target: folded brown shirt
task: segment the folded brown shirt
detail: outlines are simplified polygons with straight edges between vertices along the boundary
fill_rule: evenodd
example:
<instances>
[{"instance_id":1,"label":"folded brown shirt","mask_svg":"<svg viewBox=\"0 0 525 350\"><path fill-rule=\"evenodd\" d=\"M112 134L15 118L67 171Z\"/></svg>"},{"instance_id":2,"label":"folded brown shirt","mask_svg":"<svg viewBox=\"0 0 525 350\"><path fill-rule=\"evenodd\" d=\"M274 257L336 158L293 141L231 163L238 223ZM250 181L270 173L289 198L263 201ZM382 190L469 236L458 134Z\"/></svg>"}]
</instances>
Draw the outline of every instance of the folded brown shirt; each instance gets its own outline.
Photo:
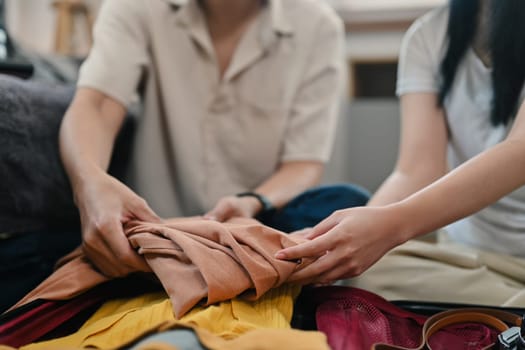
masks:
<instances>
[{"instance_id":1,"label":"folded brown shirt","mask_svg":"<svg viewBox=\"0 0 525 350\"><path fill-rule=\"evenodd\" d=\"M224 223L198 218L178 218L167 220L161 224L134 222L127 226L125 232L130 242L144 258L151 270L160 281L171 300L176 318L180 317L201 301L206 305L230 299L240 295L252 299L257 299L270 289L285 283L289 276L301 265L294 262L275 259L274 255L278 250L298 244L294 238L260 223L254 219L236 218ZM16 307L37 299L62 300L71 298L109 279L94 268L79 247L61 261L61 266L48 278L14 306Z\"/></svg>"}]
</instances>

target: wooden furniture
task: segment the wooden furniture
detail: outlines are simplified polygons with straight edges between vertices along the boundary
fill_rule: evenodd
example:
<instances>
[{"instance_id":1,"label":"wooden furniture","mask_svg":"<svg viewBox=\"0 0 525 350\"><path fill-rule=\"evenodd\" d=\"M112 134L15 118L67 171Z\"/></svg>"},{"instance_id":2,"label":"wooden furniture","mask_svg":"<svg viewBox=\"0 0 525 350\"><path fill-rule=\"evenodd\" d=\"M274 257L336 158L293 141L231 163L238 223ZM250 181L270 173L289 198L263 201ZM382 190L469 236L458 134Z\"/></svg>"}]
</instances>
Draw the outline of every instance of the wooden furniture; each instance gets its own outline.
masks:
<instances>
[{"instance_id":1,"label":"wooden furniture","mask_svg":"<svg viewBox=\"0 0 525 350\"><path fill-rule=\"evenodd\" d=\"M333 0L337 11L344 21L347 33L347 53L349 76L349 88L350 98L395 98L395 86L398 57L402 39L405 32L414 20L435 7L444 4L446 0L406 0L394 2L390 0L357 0L353 1L339 0Z\"/></svg>"},{"instance_id":2,"label":"wooden furniture","mask_svg":"<svg viewBox=\"0 0 525 350\"><path fill-rule=\"evenodd\" d=\"M76 53L74 42L75 26L75 20L79 18L83 19L88 42L89 46L91 46L93 38L92 39L93 18L92 14L86 3L82 0L56 0L52 2L56 12L55 51L60 54L67 55L75 55Z\"/></svg>"}]
</instances>

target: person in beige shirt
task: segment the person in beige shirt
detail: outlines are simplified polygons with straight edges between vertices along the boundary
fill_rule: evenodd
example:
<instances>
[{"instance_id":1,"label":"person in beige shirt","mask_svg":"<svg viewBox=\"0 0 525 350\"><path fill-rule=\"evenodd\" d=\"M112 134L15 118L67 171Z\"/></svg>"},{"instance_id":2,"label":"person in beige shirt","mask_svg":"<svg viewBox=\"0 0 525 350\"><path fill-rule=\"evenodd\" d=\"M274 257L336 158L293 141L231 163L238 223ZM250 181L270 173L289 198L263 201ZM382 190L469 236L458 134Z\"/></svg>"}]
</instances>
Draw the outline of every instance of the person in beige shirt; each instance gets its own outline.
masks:
<instances>
[{"instance_id":1,"label":"person in beige shirt","mask_svg":"<svg viewBox=\"0 0 525 350\"><path fill-rule=\"evenodd\" d=\"M76 95L64 118L60 132L60 151L81 216L84 251L99 269L109 275L120 275L125 266L135 266L141 262L123 234L122 225L131 219L155 222L168 217L202 215L222 222L233 216L260 218L264 223L288 231L314 224L335 209L366 203L367 195L353 186L321 187L302 193L320 182L325 162L330 156L340 99L345 86L344 31L341 21L327 4L313 0L222 0L105 0L94 29L94 46L81 68ZM125 185L106 173L114 141L129 106L138 97L143 101L143 112L138 121L128 179ZM309 218L290 226L296 215Z\"/></svg>"}]
</instances>

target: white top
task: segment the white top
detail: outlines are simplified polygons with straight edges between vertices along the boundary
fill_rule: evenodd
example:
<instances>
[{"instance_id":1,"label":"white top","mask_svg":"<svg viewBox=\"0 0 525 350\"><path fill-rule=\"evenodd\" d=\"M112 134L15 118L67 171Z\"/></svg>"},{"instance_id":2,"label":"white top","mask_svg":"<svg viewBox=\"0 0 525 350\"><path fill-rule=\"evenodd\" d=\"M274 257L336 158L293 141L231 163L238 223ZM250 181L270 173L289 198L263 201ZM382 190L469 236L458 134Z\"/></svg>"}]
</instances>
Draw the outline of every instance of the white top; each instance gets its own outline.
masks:
<instances>
[{"instance_id":1,"label":"white top","mask_svg":"<svg viewBox=\"0 0 525 350\"><path fill-rule=\"evenodd\" d=\"M495 127L491 125L490 118L492 93L491 76L491 69L486 67L471 47L458 67L453 86L444 104L449 132L449 159L452 167L456 167L505 139L512 125ZM447 230L453 240L483 249L525 257L525 187L522 187L477 213L450 225ZM446 35L448 16L448 7L444 6L432 11L416 21L406 33L401 49L397 87L397 95L415 92L439 92L439 66L446 49ZM522 90L520 101L525 97Z\"/></svg>"},{"instance_id":2,"label":"white top","mask_svg":"<svg viewBox=\"0 0 525 350\"><path fill-rule=\"evenodd\" d=\"M217 59L198 0L106 0L103 4L94 29L94 45L80 72L78 86L95 88L127 106L139 89L143 93L144 115L140 118L135 139L128 184L162 217L199 215L213 207L220 197L253 189L274 173L280 163L287 161L310 160L325 162L330 156L340 99L344 89L345 76L343 23L328 5L316 0L270 0L243 36L223 77L219 78Z\"/></svg>"}]
</instances>

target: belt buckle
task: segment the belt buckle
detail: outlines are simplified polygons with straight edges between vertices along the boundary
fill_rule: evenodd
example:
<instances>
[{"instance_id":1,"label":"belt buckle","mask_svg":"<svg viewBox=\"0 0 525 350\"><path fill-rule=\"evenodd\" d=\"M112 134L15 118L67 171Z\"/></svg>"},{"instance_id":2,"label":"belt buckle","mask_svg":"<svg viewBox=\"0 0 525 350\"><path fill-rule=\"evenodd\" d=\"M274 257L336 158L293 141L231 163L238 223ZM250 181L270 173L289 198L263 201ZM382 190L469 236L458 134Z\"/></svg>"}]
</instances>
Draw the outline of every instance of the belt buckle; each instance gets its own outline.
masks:
<instances>
[{"instance_id":1,"label":"belt buckle","mask_svg":"<svg viewBox=\"0 0 525 350\"><path fill-rule=\"evenodd\" d=\"M498 335L499 350L510 350L517 349L517 343L520 336L520 327L511 327Z\"/></svg>"}]
</instances>

